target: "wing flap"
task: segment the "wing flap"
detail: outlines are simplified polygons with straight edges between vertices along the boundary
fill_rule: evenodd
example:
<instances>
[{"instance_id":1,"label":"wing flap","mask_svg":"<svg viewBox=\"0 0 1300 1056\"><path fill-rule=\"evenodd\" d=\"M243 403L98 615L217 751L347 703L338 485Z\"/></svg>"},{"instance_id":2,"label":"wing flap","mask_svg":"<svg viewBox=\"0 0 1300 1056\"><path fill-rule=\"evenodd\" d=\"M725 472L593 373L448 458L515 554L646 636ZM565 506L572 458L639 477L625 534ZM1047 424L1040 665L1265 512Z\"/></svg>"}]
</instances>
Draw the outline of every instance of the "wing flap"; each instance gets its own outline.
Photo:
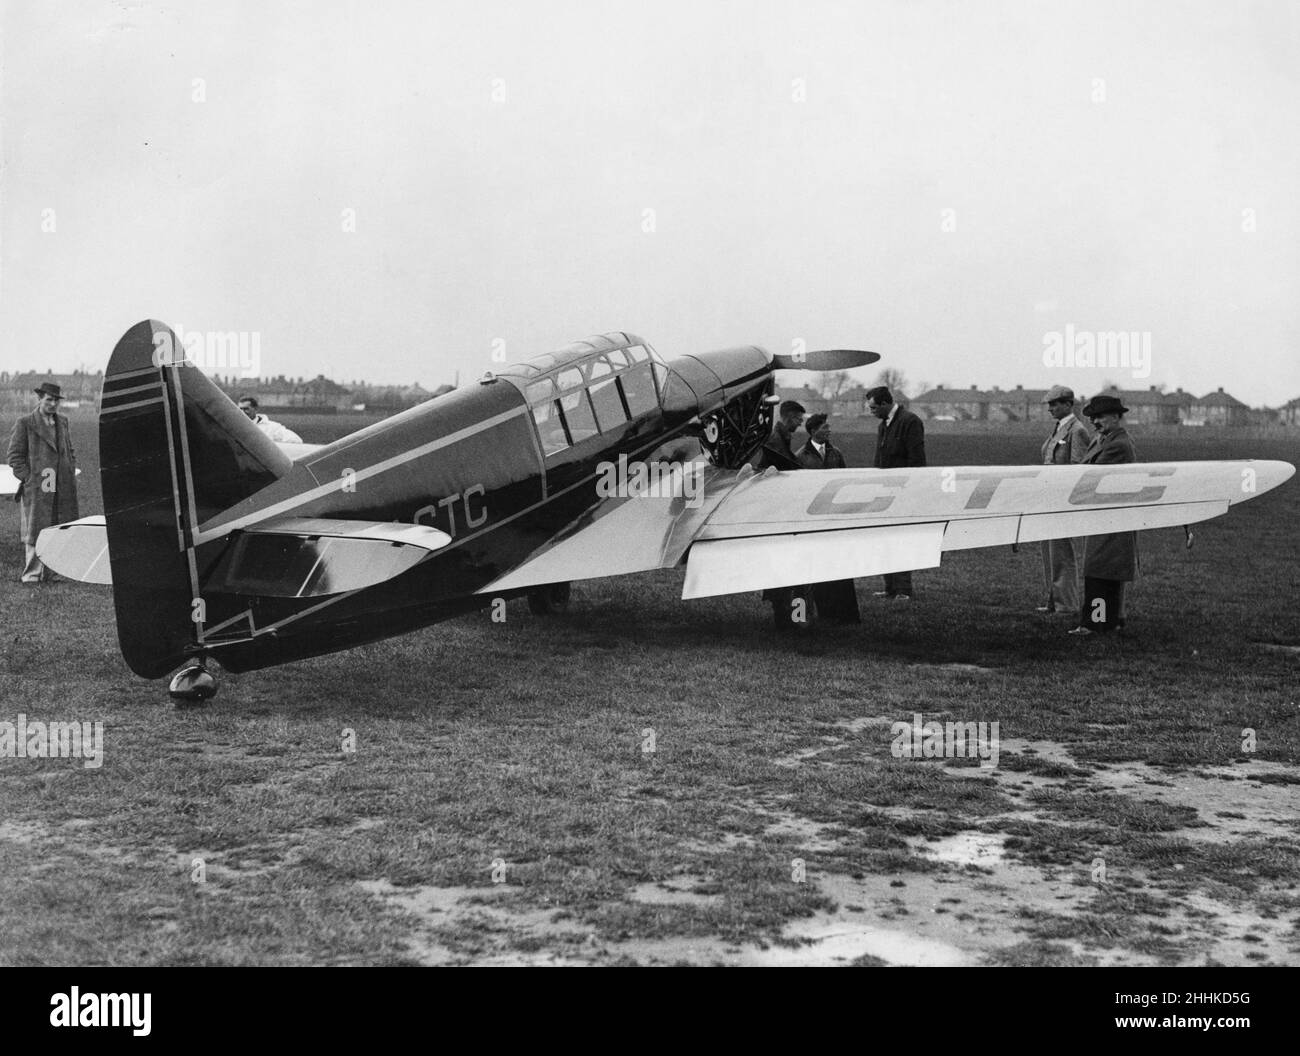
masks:
<instances>
[{"instance_id":1,"label":"wing flap","mask_svg":"<svg viewBox=\"0 0 1300 1056\"><path fill-rule=\"evenodd\" d=\"M1214 501L1178 503L1158 506L1128 507L1031 515L1022 519L1019 541L1028 542L1075 536L1085 536L1179 526L1212 518L1227 512L1230 503L1225 499Z\"/></svg>"},{"instance_id":2,"label":"wing flap","mask_svg":"<svg viewBox=\"0 0 1300 1056\"><path fill-rule=\"evenodd\" d=\"M954 519L948 522L943 541L943 550L947 551L1121 532L1180 526L1210 519L1227 512L1230 503L1225 499L1214 501L1179 503L1161 506L1127 507L1008 516Z\"/></svg>"},{"instance_id":3,"label":"wing flap","mask_svg":"<svg viewBox=\"0 0 1300 1056\"><path fill-rule=\"evenodd\" d=\"M710 540L696 543L690 551L682 597L688 599L933 567L939 566L944 534L943 522L772 536Z\"/></svg>"}]
</instances>

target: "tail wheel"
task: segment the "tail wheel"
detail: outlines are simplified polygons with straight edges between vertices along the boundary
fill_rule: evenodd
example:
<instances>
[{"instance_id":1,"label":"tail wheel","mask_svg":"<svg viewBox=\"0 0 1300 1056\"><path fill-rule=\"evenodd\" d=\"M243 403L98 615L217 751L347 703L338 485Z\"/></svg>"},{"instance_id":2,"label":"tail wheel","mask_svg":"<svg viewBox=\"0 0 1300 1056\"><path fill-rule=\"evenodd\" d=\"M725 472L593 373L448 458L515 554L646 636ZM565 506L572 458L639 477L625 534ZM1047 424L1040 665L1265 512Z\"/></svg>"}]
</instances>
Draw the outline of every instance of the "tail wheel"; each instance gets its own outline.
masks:
<instances>
[{"instance_id":1,"label":"tail wheel","mask_svg":"<svg viewBox=\"0 0 1300 1056\"><path fill-rule=\"evenodd\" d=\"M528 593L527 597L530 611L535 615L546 615L559 614L568 610L571 594L571 584L567 582L546 585Z\"/></svg>"}]
</instances>

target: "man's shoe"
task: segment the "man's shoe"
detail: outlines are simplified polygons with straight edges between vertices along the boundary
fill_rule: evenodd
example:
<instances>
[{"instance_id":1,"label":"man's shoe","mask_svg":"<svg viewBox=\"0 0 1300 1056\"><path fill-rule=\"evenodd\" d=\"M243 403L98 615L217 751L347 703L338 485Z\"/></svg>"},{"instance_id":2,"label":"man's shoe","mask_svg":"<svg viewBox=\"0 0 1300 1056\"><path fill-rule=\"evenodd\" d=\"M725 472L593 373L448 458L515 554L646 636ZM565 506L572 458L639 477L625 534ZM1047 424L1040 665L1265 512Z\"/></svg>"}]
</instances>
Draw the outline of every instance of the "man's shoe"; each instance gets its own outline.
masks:
<instances>
[{"instance_id":1,"label":"man's shoe","mask_svg":"<svg viewBox=\"0 0 1300 1056\"><path fill-rule=\"evenodd\" d=\"M1036 607L1036 612L1052 614L1056 611L1053 605L1041 605Z\"/></svg>"},{"instance_id":2,"label":"man's shoe","mask_svg":"<svg viewBox=\"0 0 1300 1056\"><path fill-rule=\"evenodd\" d=\"M895 596L886 591L882 590L873 592L873 597L891 597Z\"/></svg>"},{"instance_id":3,"label":"man's shoe","mask_svg":"<svg viewBox=\"0 0 1300 1056\"><path fill-rule=\"evenodd\" d=\"M1091 629L1081 625L1069 630L1067 633L1071 635L1076 635L1083 636L1090 635L1094 633Z\"/></svg>"},{"instance_id":4,"label":"man's shoe","mask_svg":"<svg viewBox=\"0 0 1300 1056\"><path fill-rule=\"evenodd\" d=\"M893 600L906 601L912 600L910 594L900 593L893 595Z\"/></svg>"}]
</instances>

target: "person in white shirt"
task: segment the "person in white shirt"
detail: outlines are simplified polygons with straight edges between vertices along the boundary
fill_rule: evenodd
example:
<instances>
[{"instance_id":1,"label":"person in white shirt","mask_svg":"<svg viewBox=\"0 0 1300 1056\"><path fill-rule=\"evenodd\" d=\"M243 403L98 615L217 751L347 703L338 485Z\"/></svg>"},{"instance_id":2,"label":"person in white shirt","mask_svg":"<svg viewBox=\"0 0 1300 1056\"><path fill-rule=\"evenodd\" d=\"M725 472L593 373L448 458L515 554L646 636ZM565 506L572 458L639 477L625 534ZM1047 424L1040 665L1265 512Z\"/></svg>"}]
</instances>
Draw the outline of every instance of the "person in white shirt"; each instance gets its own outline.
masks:
<instances>
[{"instance_id":1,"label":"person in white shirt","mask_svg":"<svg viewBox=\"0 0 1300 1056\"><path fill-rule=\"evenodd\" d=\"M239 401L239 409L272 441L278 443L301 444L302 440L298 435L281 424L273 421L266 416L258 412L258 402L254 396L242 396Z\"/></svg>"}]
</instances>

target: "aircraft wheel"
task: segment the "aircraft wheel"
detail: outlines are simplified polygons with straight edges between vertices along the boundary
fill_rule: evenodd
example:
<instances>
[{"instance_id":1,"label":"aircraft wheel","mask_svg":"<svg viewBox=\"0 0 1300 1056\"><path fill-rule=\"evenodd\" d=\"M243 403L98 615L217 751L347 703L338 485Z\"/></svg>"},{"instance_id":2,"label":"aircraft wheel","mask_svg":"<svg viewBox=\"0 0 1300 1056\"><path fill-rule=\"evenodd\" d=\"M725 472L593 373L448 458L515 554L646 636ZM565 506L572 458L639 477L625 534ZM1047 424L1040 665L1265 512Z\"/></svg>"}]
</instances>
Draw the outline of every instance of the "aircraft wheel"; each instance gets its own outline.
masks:
<instances>
[{"instance_id":1,"label":"aircraft wheel","mask_svg":"<svg viewBox=\"0 0 1300 1056\"><path fill-rule=\"evenodd\" d=\"M174 676L169 686L169 693L176 708L182 709L202 706L217 693L217 684L215 679L200 660L185 667Z\"/></svg>"},{"instance_id":2,"label":"aircraft wheel","mask_svg":"<svg viewBox=\"0 0 1300 1056\"><path fill-rule=\"evenodd\" d=\"M547 585L530 592L527 596L530 611L536 615L546 615L559 614L567 611L569 605L571 593L571 583L565 582Z\"/></svg>"}]
</instances>

